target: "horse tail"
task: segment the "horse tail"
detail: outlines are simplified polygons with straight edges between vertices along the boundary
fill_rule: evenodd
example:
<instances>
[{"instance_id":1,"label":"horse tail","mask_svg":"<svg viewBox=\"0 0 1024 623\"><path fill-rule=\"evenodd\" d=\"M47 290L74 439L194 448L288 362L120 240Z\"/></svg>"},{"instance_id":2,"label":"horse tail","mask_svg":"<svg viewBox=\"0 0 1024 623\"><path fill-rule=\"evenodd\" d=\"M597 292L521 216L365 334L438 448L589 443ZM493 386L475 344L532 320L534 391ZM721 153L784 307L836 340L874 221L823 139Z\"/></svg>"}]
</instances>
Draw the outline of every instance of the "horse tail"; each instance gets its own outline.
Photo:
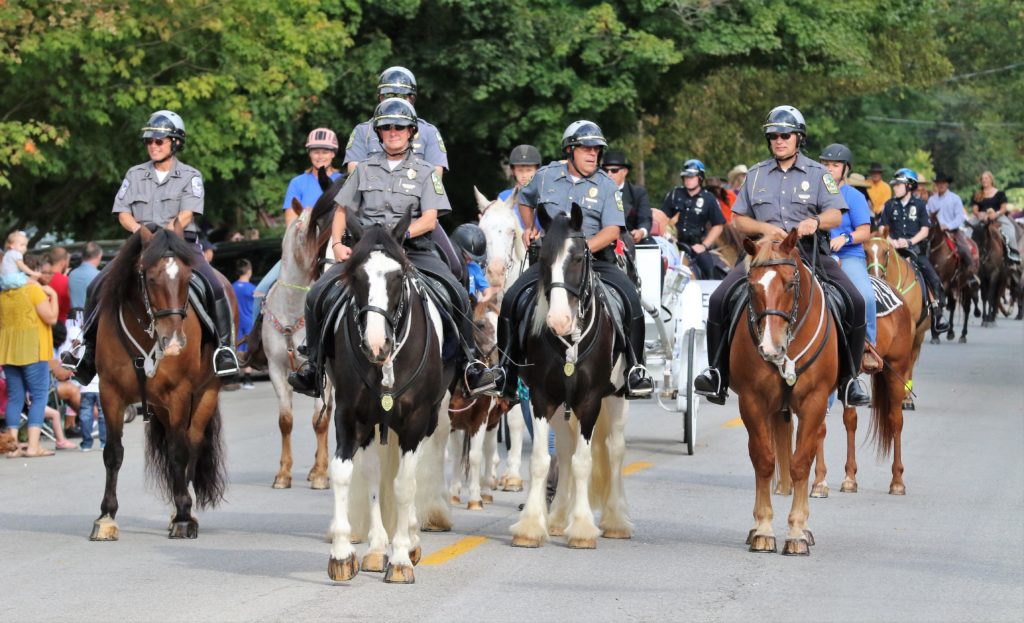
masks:
<instances>
[{"instance_id":1,"label":"horse tail","mask_svg":"<svg viewBox=\"0 0 1024 623\"><path fill-rule=\"evenodd\" d=\"M170 501L173 495L172 490L174 474L174 467L169 446L169 441L166 429L161 419L153 416L146 427L146 471L148 483L156 488Z\"/></svg>"},{"instance_id":2,"label":"horse tail","mask_svg":"<svg viewBox=\"0 0 1024 623\"><path fill-rule=\"evenodd\" d=\"M203 440L198 444L195 471L192 479L198 508L213 508L224 499L227 477L225 461L225 450L222 439L222 418L218 405L213 411L204 431Z\"/></svg>"},{"instance_id":3,"label":"horse tail","mask_svg":"<svg viewBox=\"0 0 1024 623\"><path fill-rule=\"evenodd\" d=\"M606 406L607 401L602 399L600 411L591 438L591 450L592 464L589 491L590 504L595 512L601 511L607 506L611 491L612 476L610 466L609 440L611 429L611 416Z\"/></svg>"},{"instance_id":4,"label":"horse tail","mask_svg":"<svg viewBox=\"0 0 1024 623\"><path fill-rule=\"evenodd\" d=\"M255 319L252 328L248 334L244 337L240 343L246 345L246 349L242 357L242 362L245 366L257 368L265 368L268 364L266 353L262 339L263 315L261 312Z\"/></svg>"},{"instance_id":5,"label":"horse tail","mask_svg":"<svg viewBox=\"0 0 1024 623\"><path fill-rule=\"evenodd\" d=\"M461 452L459 460L459 465L462 475L463 482L469 485L470 467L470 462L469 457L471 449L472 437L473 437L468 430L463 431Z\"/></svg>"},{"instance_id":6,"label":"horse tail","mask_svg":"<svg viewBox=\"0 0 1024 623\"><path fill-rule=\"evenodd\" d=\"M872 376L872 398L871 417L868 435L874 444L877 456L881 459L887 458L891 452L893 447L896 433L896 418L892 416L901 408L905 391L900 391L905 387L904 381L898 378L892 370L886 369Z\"/></svg>"}]
</instances>

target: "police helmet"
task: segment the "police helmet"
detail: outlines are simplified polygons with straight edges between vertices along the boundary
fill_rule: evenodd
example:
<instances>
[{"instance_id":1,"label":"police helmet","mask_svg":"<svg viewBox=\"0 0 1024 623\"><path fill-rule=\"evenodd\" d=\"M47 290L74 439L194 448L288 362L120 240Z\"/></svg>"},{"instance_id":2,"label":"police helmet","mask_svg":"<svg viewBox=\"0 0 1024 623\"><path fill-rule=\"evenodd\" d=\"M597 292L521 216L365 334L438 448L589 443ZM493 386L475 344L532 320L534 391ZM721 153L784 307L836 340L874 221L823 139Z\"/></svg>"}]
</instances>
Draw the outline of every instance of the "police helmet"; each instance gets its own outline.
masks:
<instances>
[{"instance_id":1,"label":"police helmet","mask_svg":"<svg viewBox=\"0 0 1024 623\"><path fill-rule=\"evenodd\" d=\"M471 259L479 264L484 264L486 257L486 239L485 235L479 226L473 223L464 223L456 228L452 234L451 239L452 243L458 247L468 255Z\"/></svg>"},{"instance_id":2,"label":"police helmet","mask_svg":"<svg viewBox=\"0 0 1024 623\"><path fill-rule=\"evenodd\" d=\"M907 185L909 191L913 191L917 188L919 179L917 173L908 168L901 168L895 172L893 177L889 183L892 185L901 183Z\"/></svg>"},{"instance_id":3,"label":"police helmet","mask_svg":"<svg viewBox=\"0 0 1024 623\"><path fill-rule=\"evenodd\" d=\"M182 119L177 113L167 110L161 110L152 114L141 131L141 139L170 137L173 153L179 150L184 146L185 136L185 127Z\"/></svg>"},{"instance_id":4,"label":"police helmet","mask_svg":"<svg viewBox=\"0 0 1024 623\"><path fill-rule=\"evenodd\" d=\"M690 159L684 162L680 174L681 177L692 177L699 176L703 185L706 174L706 169L704 164L700 160L694 159Z\"/></svg>"},{"instance_id":5,"label":"police helmet","mask_svg":"<svg viewBox=\"0 0 1024 623\"><path fill-rule=\"evenodd\" d=\"M380 74L377 89L378 96L391 97L397 96L402 97L415 96L417 91L417 85L415 77L410 70L400 66L394 66L386 69Z\"/></svg>"},{"instance_id":6,"label":"police helmet","mask_svg":"<svg viewBox=\"0 0 1024 623\"><path fill-rule=\"evenodd\" d=\"M509 166L528 165L540 166L543 162L539 151L534 146L525 144L515 147L511 152L509 158Z\"/></svg>"},{"instance_id":7,"label":"police helmet","mask_svg":"<svg viewBox=\"0 0 1024 623\"><path fill-rule=\"evenodd\" d=\"M801 112L792 106L782 105L774 108L770 111L763 125L765 135L776 133L797 133L801 136L799 143L801 147L806 136L806 126L804 118Z\"/></svg>"},{"instance_id":8,"label":"police helmet","mask_svg":"<svg viewBox=\"0 0 1024 623\"><path fill-rule=\"evenodd\" d=\"M375 130L384 125L395 125L415 128L417 125L417 115L414 106L408 101L402 98L392 97L384 100L375 108L372 125Z\"/></svg>"},{"instance_id":9,"label":"police helmet","mask_svg":"<svg viewBox=\"0 0 1024 623\"><path fill-rule=\"evenodd\" d=\"M336 152L338 151L338 140L335 132L327 128L317 128L309 133L305 146L307 151L315 149L324 149Z\"/></svg>"},{"instance_id":10,"label":"police helmet","mask_svg":"<svg viewBox=\"0 0 1024 623\"><path fill-rule=\"evenodd\" d=\"M563 151L569 148L573 148L579 146L597 146L603 148L607 147L607 142L600 127L595 123L585 120L579 120L570 124L566 129L563 134L561 145Z\"/></svg>"}]
</instances>

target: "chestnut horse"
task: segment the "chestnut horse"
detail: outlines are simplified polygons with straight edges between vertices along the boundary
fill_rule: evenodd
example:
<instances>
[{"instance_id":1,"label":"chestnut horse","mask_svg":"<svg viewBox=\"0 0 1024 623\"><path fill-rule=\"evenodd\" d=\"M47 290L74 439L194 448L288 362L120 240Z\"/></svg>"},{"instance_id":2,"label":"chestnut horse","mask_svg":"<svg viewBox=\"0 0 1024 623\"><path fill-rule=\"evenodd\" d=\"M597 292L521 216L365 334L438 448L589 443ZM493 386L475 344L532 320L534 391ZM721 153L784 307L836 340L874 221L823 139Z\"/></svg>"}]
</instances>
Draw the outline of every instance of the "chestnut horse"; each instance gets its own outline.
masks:
<instances>
[{"instance_id":1,"label":"chestnut horse","mask_svg":"<svg viewBox=\"0 0 1024 623\"><path fill-rule=\"evenodd\" d=\"M731 345L731 387L738 394L740 414L749 436L748 447L756 478L754 514L755 525L746 539L751 552L776 552L776 544L772 524L771 482L774 474L787 474L793 485L793 499L788 521L789 527L783 555L808 555L815 539L807 528L809 475L819 433L823 426L829 395L838 383L837 325L827 307L823 288L801 260L797 247L797 230L793 230L785 239L767 238L755 243L747 239L743 246L752 259L747 277L749 293L746 320L737 323ZM795 450L792 444L793 414L799 418Z\"/></svg>"},{"instance_id":2,"label":"chestnut horse","mask_svg":"<svg viewBox=\"0 0 1024 623\"><path fill-rule=\"evenodd\" d=\"M199 524L193 514L189 484L194 488L197 507L214 507L224 496L225 472L218 398L222 382L213 371L214 342L202 339L202 329L196 312L190 313L189 288L192 248L183 240L180 224L176 230L141 228L127 240L107 270L98 298L98 326L96 359L102 407L107 414L121 414L130 403L142 402L150 408L153 416L146 426L147 470L176 507L169 528L169 538L197 538ZM119 530L115 518L119 507L116 492L118 474L123 458L123 418L113 417L107 420L107 443L103 452L107 480L99 518L94 523L91 540L118 540ZM234 315L237 319L237 305L232 288L224 277L219 274Z\"/></svg>"},{"instance_id":3,"label":"chestnut horse","mask_svg":"<svg viewBox=\"0 0 1024 623\"><path fill-rule=\"evenodd\" d=\"M870 275L885 280L900 295L915 321L915 331L912 352L912 369L919 358L922 345L931 325L926 293L910 260L900 255L887 238L888 228L883 226L863 245L868 261L867 269ZM903 410L914 410L914 403L912 394L913 384L912 371L911 376L907 377Z\"/></svg>"},{"instance_id":4,"label":"chestnut horse","mask_svg":"<svg viewBox=\"0 0 1024 623\"><path fill-rule=\"evenodd\" d=\"M875 440L877 453L880 459L893 453L892 474L889 493L895 495L905 495L903 472L901 440L903 421L902 401L905 394L904 386L912 371L913 365L913 319L908 306L902 303L889 313L877 319L876 351L883 358L883 368L871 375L872 397L870 436ZM840 492L854 493L858 491L855 441L858 419L855 407L845 407L843 417L847 438L847 458L845 466L845 477L841 486ZM810 497L827 497L829 490L826 480L827 471L824 453L825 423L823 422L819 437L815 467L815 483Z\"/></svg>"},{"instance_id":5,"label":"chestnut horse","mask_svg":"<svg viewBox=\"0 0 1024 623\"><path fill-rule=\"evenodd\" d=\"M950 326L946 335L947 340L952 340L955 335L953 324L958 300L964 312L963 324L959 343L966 343L967 329L971 306L978 289L976 280L978 265L973 257L959 257L953 237L956 234L941 230L935 215L933 214L928 238L930 259L943 285L947 300L945 303L950 315ZM932 327L932 344L940 343L938 332Z\"/></svg>"}]
</instances>

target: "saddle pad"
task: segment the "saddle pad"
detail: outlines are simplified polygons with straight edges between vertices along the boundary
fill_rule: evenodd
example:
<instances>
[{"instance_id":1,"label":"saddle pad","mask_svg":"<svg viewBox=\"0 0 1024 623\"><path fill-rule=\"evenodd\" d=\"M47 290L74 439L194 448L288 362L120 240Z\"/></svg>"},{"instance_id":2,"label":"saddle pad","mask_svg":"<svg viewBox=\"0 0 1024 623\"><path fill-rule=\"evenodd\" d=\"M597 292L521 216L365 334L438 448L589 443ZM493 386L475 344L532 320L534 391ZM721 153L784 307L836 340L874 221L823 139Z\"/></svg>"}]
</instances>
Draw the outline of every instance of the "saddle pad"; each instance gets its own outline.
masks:
<instances>
[{"instance_id":1,"label":"saddle pad","mask_svg":"<svg viewBox=\"0 0 1024 623\"><path fill-rule=\"evenodd\" d=\"M887 282L873 276L869 276L876 301L876 317L883 317L888 315L903 304L903 302Z\"/></svg>"}]
</instances>

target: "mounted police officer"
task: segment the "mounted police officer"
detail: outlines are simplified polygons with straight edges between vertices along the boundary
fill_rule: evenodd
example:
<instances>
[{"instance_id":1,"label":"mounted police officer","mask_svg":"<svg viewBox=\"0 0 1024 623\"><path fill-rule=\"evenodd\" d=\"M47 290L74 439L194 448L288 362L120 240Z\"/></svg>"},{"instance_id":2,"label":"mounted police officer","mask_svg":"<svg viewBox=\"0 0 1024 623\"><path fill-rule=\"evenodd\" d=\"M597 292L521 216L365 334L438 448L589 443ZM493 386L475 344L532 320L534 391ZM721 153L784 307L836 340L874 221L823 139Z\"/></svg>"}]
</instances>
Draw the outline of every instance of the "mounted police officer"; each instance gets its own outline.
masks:
<instances>
[{"instance_id":1,"label":"mounted police officer","mask_svg":"<svg viewBox=\"0 0 1024 623\"><path fill-rule=\"evenodd\" d=\"M928 304L931 309L933 329L940 333L949 330L948 323L942 318L941 303L944 299L942 283L930 261L928 254L928 239L930 219L925 202L912 194L918 185L918 175L910 168L900 168L894 175L890 182L893 192L893 198L886 202L880 216L880 224L889 227L888 235L889 240L900 254L910 258L917 266L925 278L930 292Z\"/></svg>"},{"instance_id":2,"label":"mounted police officer","mask_svg":"<svg viewBox=\"0 0 1024 623\"><path fill-rule=\"evenodd\" d=\"M417 131L411 142L413 154L433 165L440 176L448 169L448 159L445 146L439 130L434 126L422 118L417 118ZM377 87L378 103L388 98L402 98L415 105L417 94L417 83L412 71L400 66L395 66L386 69L380 74ZM348 173L352 173L358 163L366 160L372 155L384 152L375 130L371 127L372 119L356 126L350 135L345 151L344 160Z\"/></svg>"},{"instance_id":3,"label":"mounted police officer","mask_svg":"<svg viewBox=\"0 0 1024 623\"><path fill-rule=\"evenodd\" d=\"M840 339L839 367L839 396L846 406L867 406L869 398L857 379L866 339L865 310L863 298L829 253L828 232L841 223L842 213L847 207L833 178L823 166L799 153L806 137L806 126L802 113L791 106L779 106L771 110L762 128L774 158L759 163L750 169L732 210L734 225L742 235L784 236L793 229L798 230L806 257L811 253L806 243L809 236L819 236L817 262L831 281L845 290L851 304L852 326L847 328L846 340ZM740 262L726 277L709 299L708 348L712 358L711 366L694 379L695 390L717 404L724 404L728 389L729 357L728 334L731 317L727 299L734 287L747 276L745 266Z\"/></svg>"},{"instance_id":4,"label":"mounted police officer","mask_svg":"<svg viewBox=\"0 0 1024 623\"><path fill-rule=\"evenodd\" d=\"M467 292L440 257L430 237L440 215L450 212L451 207L440 177L431 164L414 154L412 147L417 125L416 112L412 104L401 98L387 98L377 106L372 123L383 149L356 166L334 199L335 205L332 226L333 252L338 261L317 281L307 295L305 314L308 362L298 371L288 375L288 382L298 392L315 397L319 395L321 378L319 350L321 346L320 305L323 293L340 279L344 261L351 255L351 249L343 243L348 209L364 228L378 224L392 225L410 209L413 217L404 246L408 259L422 273L440 282L452 306L449 313L459 330L459 338L465 360L467 384L474 394L494 388L494 374L473 356L472 323Z\"/></svg>"},{"instance_id":5,"label":"mounted police officer","mask_svg":"<svg viewBox=\"0 0 1024 623\"><path fill-rule=\"evenodd\" d=\"M238 372L238 362L234 353L231 308L218 275L206 260L197 243L198 236L193 216L204 212L204 188L200 171L177 160L176 154L183 149L185 142L185 126L180 116L171 111L161 110L152 114L140 132L151 160L128 170L114 200L113 210L123 228L133 234L140 228L147 225L170 226L175 219L184 227L186 241L192 242L192 269L202 275L214 294L214 315L219 344L214 354L214 366L217 376L229 376ZM102 270L89 286L85 312L86 324L83 330L83 347L65 354L62 359L65 367L76 371L76 379L86 386L95 375L95 348L96 324L94 311L95 293L105 275Z\"/></svg>"},{"instance_id":6,"label":"mounted police officer","mask_svg":"<svg viewBox=\"0 0 1024 623\"><path fill-rule=\"evenodd\" d=\"M709 250L721 234L726 222L716 197L704 187L706 176L705 166L700 160L691 159L684 162L680 175L683 183L667 193L663 201L661 210L669 220L679 214L676 224L677 236L680 247L695 260L701 278L708 279L713 278L714 262Z\"/></svg>"},{"instance_id":7,"label":"mounted police officer","mask_svg":"<svg viewBox=\"0 0 1024 623\"><path fill-rule=\"evenodd\" d=\"M653 381L644 366L644 319L638 291L614 260L614 246L625 224L622 200L615 183L608 175L599 169L602 153L607 143L600 128L593 122L581 120L571 123L564 132L561 145L567 160L542 167L519 194L519 209L527 226L523 235L528 244L540 236L540 232L533 228L535 209L544 209L552 218L559 213L569 213L574 203L583 208L584 216L582 229L594 258L593 267L604 283L618 291L627 307L625 323L626 355L630 365L626 381L626 394L630 399L649 396L653 390ZM516 341L512 318L521 294L534 287L539 279L540 264L534 262L506 292L503 298L498 338L504 353L502 360L504 375L502 391L507 398L515 401L517 388L515 366L520 358L514 347ZM502 379L499 373L496 383L502 387Z\"/></svg>"}]
</instances>

